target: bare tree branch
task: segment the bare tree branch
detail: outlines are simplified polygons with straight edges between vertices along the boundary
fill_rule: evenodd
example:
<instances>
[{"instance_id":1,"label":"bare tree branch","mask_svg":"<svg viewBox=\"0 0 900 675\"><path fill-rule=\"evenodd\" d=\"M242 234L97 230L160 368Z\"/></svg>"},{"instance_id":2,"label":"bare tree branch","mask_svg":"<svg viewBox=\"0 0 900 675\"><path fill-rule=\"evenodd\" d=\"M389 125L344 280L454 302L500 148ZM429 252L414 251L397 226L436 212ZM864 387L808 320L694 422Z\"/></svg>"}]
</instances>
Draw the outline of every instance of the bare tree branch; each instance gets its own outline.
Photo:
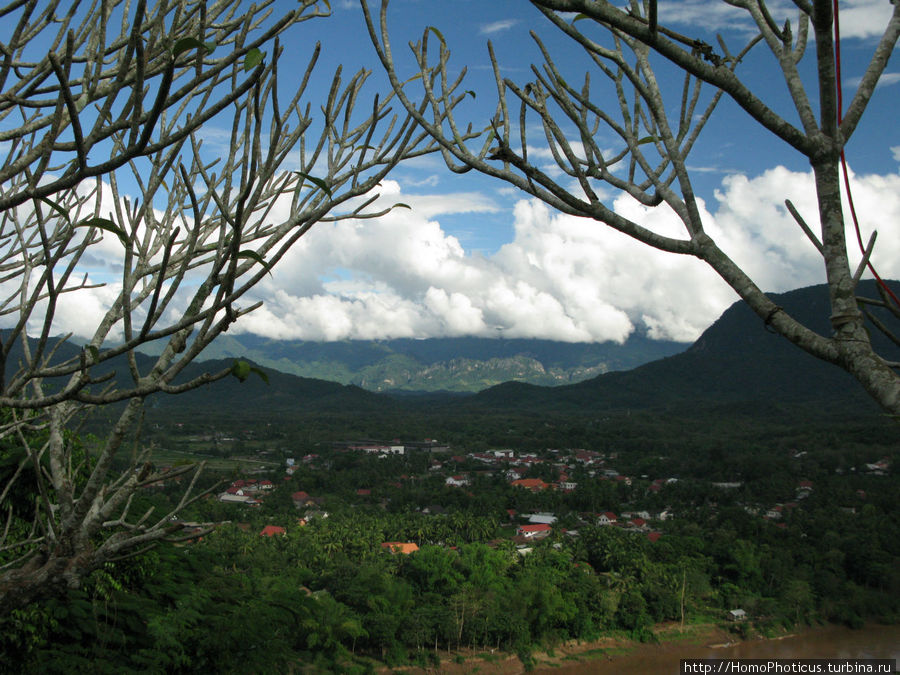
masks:
<instances>
[{"instance_id":1,"label":"bare tree branch","mask_svg":"<svg viewBox=\"0 0 900 675\"><path fill-rule=\"evenodd\" d=\"M0 140L11 148L0 166L0 316L8 327L0 336L0 440L20 459L0 486L0 503L5 519L0 547L0 600L11 609L62 583L73 584L105 561L122 558L173 534L172 517L199 498L199 467L176 508L161 518L148 511L132 513L137 492L159 477L139 443L144 399L156 393L178 394L228 377L231 368L185 378L185 370L218 335L261 304L245 298L301 237L320 220L370 217L371 193L399 161L439 149L410 113L392 113L393 93L364 103L368 75L364 70L346 79L336 70L325 105L310 101L318 46L287 98L280 96L277 79L282 36L293 40L305 21L326 16L314 0L301 0L285 12L275 0L248 7L237 0L131 2L113 0L84 7L50 2L38 15L19 3L0 10L15 30L0 51ZM102 288L102 312L85 346L75 354L67 340L52 338L59 325L62 299L71 304ZM127 402L97 448L83 451L71 431L88 410L116 402ZM230 129L224 152L206 148L203 131L211 121ZM161 348L149 366L135 357L135 349L155 341ZM45 57L29 62L38 37L52 44ZM9 502L21 487L36 495L26 507ZM135 444L124 472L113 469L130 444ZM122 16L119 27L109 20L115 8Z\"/></svg>"}]
</instances>

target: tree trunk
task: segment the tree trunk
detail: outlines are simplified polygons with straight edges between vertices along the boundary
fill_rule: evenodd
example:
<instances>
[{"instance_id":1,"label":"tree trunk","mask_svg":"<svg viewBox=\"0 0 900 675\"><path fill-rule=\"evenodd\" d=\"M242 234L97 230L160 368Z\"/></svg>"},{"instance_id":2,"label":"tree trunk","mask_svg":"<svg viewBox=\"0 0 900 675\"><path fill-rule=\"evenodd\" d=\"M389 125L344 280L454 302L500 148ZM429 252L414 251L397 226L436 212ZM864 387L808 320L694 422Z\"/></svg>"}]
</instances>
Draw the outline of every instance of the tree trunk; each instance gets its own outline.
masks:
<instances>
[{"instance_id":1,"label":"tree trunk","mask_svg":"<svg viewBox=\"0 0 900 675\"><path fill-rule=\"evenodd\" d=\"M874 352L856 297L856 289L846 246L846 231L842 207L839 168L839 156L833 155L824 160L813 162L816 190L821 223L823 253L832 311L830 319L834 332L833 339L838 355L836 363L849 372L884 409L895 415L900 415L900 378L884 360Z\"/></svg>"}]
</instances>

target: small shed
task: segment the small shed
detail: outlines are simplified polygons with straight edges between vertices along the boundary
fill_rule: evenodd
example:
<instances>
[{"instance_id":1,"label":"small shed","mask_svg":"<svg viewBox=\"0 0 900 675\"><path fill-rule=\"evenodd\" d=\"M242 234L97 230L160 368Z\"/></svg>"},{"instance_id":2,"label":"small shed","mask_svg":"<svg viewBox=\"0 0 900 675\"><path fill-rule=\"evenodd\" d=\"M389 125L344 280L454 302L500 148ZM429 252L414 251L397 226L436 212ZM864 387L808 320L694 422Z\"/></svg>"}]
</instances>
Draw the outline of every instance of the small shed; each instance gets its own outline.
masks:
<instances>
[{"instance_id":1,"label":"small shed","mask_svg":"<svg viewBox=\"0 0 900 675\"><path fill-rule=\"evenodd\" d=\"M741 622L746 620L747 616L746 612L742 609L738 608L738 609L729 610L728 615L728 620L734 622Z\"/></svg>"}]
</instances>

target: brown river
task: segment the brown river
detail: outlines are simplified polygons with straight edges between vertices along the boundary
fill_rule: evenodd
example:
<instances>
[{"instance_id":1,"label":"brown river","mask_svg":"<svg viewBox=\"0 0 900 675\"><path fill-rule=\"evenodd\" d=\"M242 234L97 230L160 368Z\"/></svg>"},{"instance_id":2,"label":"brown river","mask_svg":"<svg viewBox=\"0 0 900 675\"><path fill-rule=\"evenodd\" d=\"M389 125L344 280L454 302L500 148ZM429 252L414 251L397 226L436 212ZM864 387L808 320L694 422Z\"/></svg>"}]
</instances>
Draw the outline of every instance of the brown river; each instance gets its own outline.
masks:
<instances>
[{"instance_id":1,"label":"brown river","mask_svg":"<svg viewBox=\"0 0 900 675\"><path fill-rule=\"evenodd\" d=\"M679 664L682 659L704 658L727 659L783 659L868 658L893 659L900 661L900 626L867 625L864 629L856 630L835 626L809 630L796 635L774 640L757 640L716 647L671 643L643 646L632 652L615 656L608 660L597 660L559 667L547 672L571 675L603 675L610 674L623 675L674 674L679 672Z\"/></svg>"}]
</instances>

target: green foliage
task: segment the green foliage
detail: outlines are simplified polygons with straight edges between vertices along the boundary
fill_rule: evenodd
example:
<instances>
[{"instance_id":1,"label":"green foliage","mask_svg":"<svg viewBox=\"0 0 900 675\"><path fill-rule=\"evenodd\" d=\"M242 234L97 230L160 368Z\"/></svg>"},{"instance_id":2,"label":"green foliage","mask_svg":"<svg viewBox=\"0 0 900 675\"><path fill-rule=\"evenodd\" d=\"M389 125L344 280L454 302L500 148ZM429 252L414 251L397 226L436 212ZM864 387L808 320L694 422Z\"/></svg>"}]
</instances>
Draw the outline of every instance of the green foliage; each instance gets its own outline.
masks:
<instances>
[{"instance_id":1,"label":"green foliage","mask_svg":"<svg viewBox=\"0 0 900 675\"><path fill-rule=\"evenodd\" d=\"M235 360L231 369L231 374L241 382L245 382L251 373L256 373L267 385L269 382L268 375L260 369L243 360ZM247 252L248 256L251 252Z\"/></svg>"}]
</instances>

